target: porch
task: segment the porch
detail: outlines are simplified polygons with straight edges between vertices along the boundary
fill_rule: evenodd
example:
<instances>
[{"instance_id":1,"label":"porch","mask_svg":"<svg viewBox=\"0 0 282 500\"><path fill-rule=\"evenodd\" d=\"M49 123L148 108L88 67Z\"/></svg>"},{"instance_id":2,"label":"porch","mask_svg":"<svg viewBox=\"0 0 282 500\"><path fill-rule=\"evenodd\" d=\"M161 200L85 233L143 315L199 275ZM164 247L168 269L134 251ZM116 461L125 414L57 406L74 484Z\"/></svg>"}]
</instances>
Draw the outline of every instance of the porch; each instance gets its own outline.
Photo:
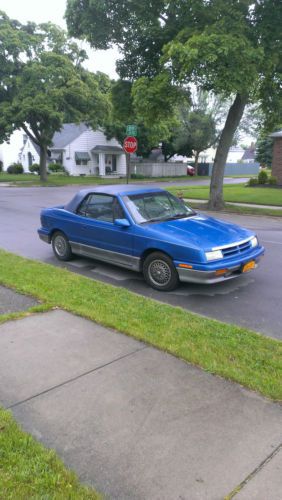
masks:
<instances>
[{"instance_id":1,"label":"porch","mask_svg":"<svg viewBox=\"0 0 282 500\"><path fill-rule=\"evenodd\" d=\"M123 150L120 146L96 145L91 151L91 155L93 163L95 170L99 176L107 176L126 175L126 168L125 155Z\"/></svg>"}]
</instances>

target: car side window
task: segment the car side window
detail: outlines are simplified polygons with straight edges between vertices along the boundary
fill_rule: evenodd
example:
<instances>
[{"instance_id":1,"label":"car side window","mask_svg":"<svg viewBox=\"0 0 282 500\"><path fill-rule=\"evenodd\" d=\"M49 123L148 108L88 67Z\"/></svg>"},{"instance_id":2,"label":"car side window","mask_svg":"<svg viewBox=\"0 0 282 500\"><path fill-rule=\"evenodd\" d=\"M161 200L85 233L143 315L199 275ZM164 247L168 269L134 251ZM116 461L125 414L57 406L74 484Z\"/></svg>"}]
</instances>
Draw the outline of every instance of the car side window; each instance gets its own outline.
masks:
<instances>
[{"instance_id":1,"label":"car side window","mask_svg":"<svg viewBox=\"0 0 282 500\"><path fill-rule=\"evenodd\" d=\"M90 218L113 223L116 218L124 218L124 214L123 210L118 201L115 197L108 195L100 194L91 194L86 197L81 204L77 212L80 215Z\"/></svg>"}]
</instances>

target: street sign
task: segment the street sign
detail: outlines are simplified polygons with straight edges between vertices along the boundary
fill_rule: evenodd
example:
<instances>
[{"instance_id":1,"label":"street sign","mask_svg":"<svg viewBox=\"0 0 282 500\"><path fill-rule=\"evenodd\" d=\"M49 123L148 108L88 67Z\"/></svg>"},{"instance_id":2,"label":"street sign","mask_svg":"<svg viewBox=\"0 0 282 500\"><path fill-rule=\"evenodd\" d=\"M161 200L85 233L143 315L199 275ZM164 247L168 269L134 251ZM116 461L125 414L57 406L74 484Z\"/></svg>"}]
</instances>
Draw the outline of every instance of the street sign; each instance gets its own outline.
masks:
<instances>
[{"instance_id":1,"label":"street sign","mask_svg":"<svg viewBox=\"0 0 282 500\"><path fill-rule=\"evenodd\" d=\"M138 146L138 142L136 138L132 136L129 136L124 139L123 148L126 153L132 153L136 152Z\"/></svg>"},{"instance_id":2,"label":"street sign","mask_svg":"<svg viewBox=\"0 0 282 500\"><path fill-rule=\"evenodd\" d=\"M127 125L126 131L126 135L129 136L137 137L137 126L135 125Z\"/></svg>"}]
</instances>

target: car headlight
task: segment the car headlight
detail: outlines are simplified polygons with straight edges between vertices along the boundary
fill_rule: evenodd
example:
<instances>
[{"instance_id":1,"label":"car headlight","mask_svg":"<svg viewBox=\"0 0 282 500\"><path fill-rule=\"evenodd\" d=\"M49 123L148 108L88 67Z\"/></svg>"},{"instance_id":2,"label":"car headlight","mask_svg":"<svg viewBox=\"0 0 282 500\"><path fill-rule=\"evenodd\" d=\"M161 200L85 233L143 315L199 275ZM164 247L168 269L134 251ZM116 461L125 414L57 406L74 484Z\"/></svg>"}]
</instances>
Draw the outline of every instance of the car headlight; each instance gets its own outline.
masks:
<instances>
[{"instance_id":1,"label":"car headlight","mask_svg":"<svg viewBox=\"0 0 282 500\"><path fill-rule=\"evenodd\" d=\"M258 246L258 241L257 237L253 237L250 241L251 243L251 245L254 249L254 247Z\"/></svg>"},{"instance_id":2,"label":"car headlight","mask_svg":"<svg viewBox=\"0 0 282 500\"><path fill-rule=\"evenodd\" d=\"M205 254L207 261L211 261L221 259L223 258L223 255L221 250L214 250L216 251L205 252Z\"/></svg>"}]
</instances>

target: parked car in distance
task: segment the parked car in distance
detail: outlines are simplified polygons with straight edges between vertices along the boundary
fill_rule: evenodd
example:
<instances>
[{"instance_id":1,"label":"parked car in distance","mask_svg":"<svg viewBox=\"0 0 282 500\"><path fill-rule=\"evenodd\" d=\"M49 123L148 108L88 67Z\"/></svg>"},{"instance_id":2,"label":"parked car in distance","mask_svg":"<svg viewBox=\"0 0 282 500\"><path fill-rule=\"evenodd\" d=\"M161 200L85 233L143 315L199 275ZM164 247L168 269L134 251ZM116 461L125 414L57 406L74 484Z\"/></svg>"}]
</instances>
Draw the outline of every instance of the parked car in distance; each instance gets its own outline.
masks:
<instances>
[{"instance_id":1,"label":"parked car in distance","mask_svg":"<svg viewBox=\"0 0 282 500\"><path fill-rule=\"evenodd\" d=\"M195 168L193 166L189 165L187 165L187 175L192 176L196 175L195 174Z\"/></svg>"},{"instance_id":2,"label":"parked car in distance","mask_svg":"<svg viewBox=\"0 0 282 500\"><path fill-rule=\"evenodd\" d=\"M211 284L237 277L256 268L264 249L253 232L233 224L197 213L182 201L165 190L154 188L146 188L134 185L115 185L90 188L79 191L70 202L65 205L41 210L41 227L38 231L40 239L52 245L55 256L60 260L66 261L72 258L73 254L89 257L143 273L146 282L155 289L166 291L172 290L178 285L179 281L196 283Z\"/></svg>"}]
</instances>

